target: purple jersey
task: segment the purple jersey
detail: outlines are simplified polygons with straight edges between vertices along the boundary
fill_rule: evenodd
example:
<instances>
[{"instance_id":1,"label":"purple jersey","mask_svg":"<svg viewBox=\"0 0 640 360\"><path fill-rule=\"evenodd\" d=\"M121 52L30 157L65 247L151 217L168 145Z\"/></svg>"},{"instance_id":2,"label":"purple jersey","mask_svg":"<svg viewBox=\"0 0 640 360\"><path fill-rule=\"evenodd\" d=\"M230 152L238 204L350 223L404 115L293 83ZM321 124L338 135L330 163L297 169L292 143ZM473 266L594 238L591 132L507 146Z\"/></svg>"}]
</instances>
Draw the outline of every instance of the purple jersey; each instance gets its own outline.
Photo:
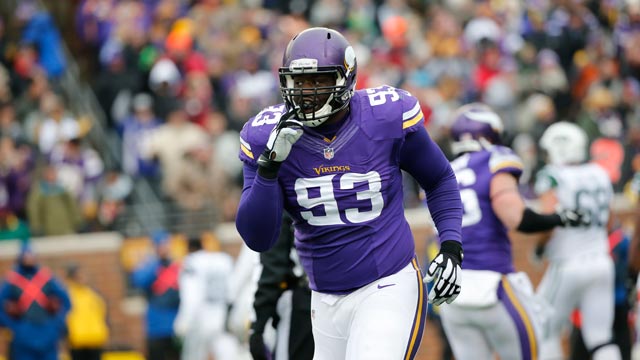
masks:
<instances>
[{"instance_id":1,"label":"purple jersey","mask_svg":"<svg viewBox=\"0 0 640 360\"><path fill-rule=\"evenodd\" d=\"M404 216L400 150L407 134L423 128L423 115L417 100L406 91L384 86L379 88L357 91L351 101L351 111L331 140L309 127L295 144L289 156L279 169L278 182L283 194L284 207L294 220L296 247L302 264L309 278L311 288L318 291L334 293L347 293L381 277L395 273L408 264L414 255L414 242L410 228ZM256 160L263 151L271 130L285 111L285 104L266 108L246 123L241 133L241 145L240 158L248 165L256 167ZM440 158L447 162L435 145L438 153L415 154L433 159L434 169L438 169Z\"/></svg>"},{"instance_id":2,"label":"purple jersey","mask_svg":"<svg viewBox=\"0 0 640 360\"><path fill-rule=\"evenodd\" d=\"M495 174L504 172L512 174L518 179L522 173L523 164L519 157L509 148L501 146L494 146L487 150L467 153L455 159L452 163L459 185L464 212L462 223L462 235L464 246L464 257L463 268L474 270L490 270L502 273L509 273L514 271L512 258L511 245L507 229L493 211L490 196L490 184Z\"/></svg>"}]
</instances>

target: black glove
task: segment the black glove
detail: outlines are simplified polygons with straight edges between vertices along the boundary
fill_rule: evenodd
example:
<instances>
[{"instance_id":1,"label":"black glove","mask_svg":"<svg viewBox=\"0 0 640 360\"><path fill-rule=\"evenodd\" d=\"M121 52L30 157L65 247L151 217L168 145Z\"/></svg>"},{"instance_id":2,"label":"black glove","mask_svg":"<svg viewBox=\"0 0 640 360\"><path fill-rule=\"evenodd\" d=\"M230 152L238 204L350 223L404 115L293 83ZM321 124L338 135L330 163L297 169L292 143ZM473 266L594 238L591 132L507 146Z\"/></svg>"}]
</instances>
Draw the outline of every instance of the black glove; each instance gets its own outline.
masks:
<instances>
[{"instance_id":1,"label":"black glove","mask_svg":"<svg viewBox=\"0 0 640 360\"><path fill-rule=\"evenodd\" d=\"M282 163L288 156L293 146L303 134L303 123L291 118L298 112L296 107L282 115L278 123L272 130L264 151L257 160L258 166L258 173L265 178L273 179L277 177L277 174Z\"/></svg>"},{"instance_id":2,"label":"black glove","mask_svg":"<svg viewBox=\"0 0 640 360\"><path fill-rule=\"evenodd\" d=\"M271 360L272 358L271 354L268 349L264 344L263 333L259 332L254 332L252 329L249 338L249 349L252 356L254 360Z\"/></svg>"},{"instance_id":3,"label":"black glove","mask_svg":"<svg viewBox=\"0 0 640 360\"><path fill-rule=\"evenodd\" d=\"M444 241L441 244L439 253L430 264L427 270L427 273L424 279L427 283L436 280L428 296L428 301L435 305L440 305L445 302L450 303L454 301L461 291L461 279L460 275L463 256L462 247L460 243L456 241Z\"/></svg>"},{"instance_id":4,"label":"black glove","mask_svg":"<svg viewBox=\"0 0 640 360\"><path fill-rule=\"evenodd\" d=\"M590 213L579 209L572 210L568 209L564 209L556 213L560 216L563 227L574 227L591 226L591 218Z\"/></svg>"}]
</instances>

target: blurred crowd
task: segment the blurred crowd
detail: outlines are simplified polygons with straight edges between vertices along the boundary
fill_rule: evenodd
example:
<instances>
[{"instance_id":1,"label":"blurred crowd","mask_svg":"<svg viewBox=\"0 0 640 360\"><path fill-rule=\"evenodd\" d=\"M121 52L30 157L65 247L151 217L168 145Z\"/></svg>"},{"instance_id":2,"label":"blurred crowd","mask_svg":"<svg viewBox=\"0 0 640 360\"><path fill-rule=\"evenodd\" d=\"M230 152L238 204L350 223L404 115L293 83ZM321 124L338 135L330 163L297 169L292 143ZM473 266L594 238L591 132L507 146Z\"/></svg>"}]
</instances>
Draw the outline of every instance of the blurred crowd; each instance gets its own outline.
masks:
<instances>
[{"instance_id":1,"label":"blurred crowd","mask_svg":"<svg viewBox=\"0 0 640 360\"><path fill-rule=\"evenodd\" d=\"M384 84L406 88L419 98L430 117L426 125L432 136L445 145L450 111L461 104L476 100L489 104L503 116L509 140L529 166L525 183L539 166L536 141L550 123L563 119L578 122L589 134L593 159L606 163L618 191L623 191L638 169L634 161L639 143L637 101L640 95L640 55L633 45L640 39L640 1L442 1L434 2L403 0L382 1L364 0L342 2L330 0L296 2L260 1L179 0L139 1L87 0L81 2L76 12L76 25L81 38L96 56L96 92L114 127L122 126L128 103L122 100L123 94L147 93L153 97L152 112L161 124L167 121L169 99L179 99L189 122L198 125L222 146L217 151L232 154L234 150L233 136L219 136L237 132L247 120L265 106L279 100L277 71L285 45L295 33L309 26L327 26L343 31L355 47L359 65L358 88L375 87ZM226 156L227 162L217 161L230 186L237 186L237 165ZM174 178L181 172L164 171L163 188L173 195L179 190ZM161 169L171 167L166 161L161 161ZM122 156L134 155L133 149Z\"/></svg>"},{"instance_id":2,"label":"blurred crowd","mask_svg":"<svg viewBox=\"0 0 640 360\"><path fill-rule=\"evenodd\" d=\"M23 238L31 236L60 235L108 227L107 213L110 207L122 201L128 191L126 184L111 176L114 169L106 168L101 155L85 138L92 127L92 121L84 114L74 114L69 109L69 94L62 94L60 83L68 62L63 53L63 41L52 17L34 3L26 2L17 7L14 14L4 14L0 22L0 109L0 214L0 239Z\"/></svg>"},{"instance_id":3,"label":"blurred crowd","mask_svg":"<svg viewBox=\"0 0 640 360\"><path fill-rule=\"evenodd\" d=\"M506 140L527 164L521 182L523 194L532 195L533 174L544 164L537 142L546 128L556 121L569 120L583 127L589 136L591 159L606 167L616 191L635 201L640 190L640 45L640 0L533 0L529 1L417 0L295 0L78 0L59 2L20 0L11 12L0 14L0 240L117 229L117 224L132 204L131 194L138 181L147 182L172 212L213 214L214 222L233 221L242 186L242 165L237 158L240 129L253 114L280 100L278 72L284 48L293 35L310 26L327 26L341 31L354 46L358 61L358 89L386 84L407 89L420 100L429 133L449 156L448 129L453 110L470 101L482 101L499 112L506 127ZM82 80L88 82L106 119L107 133L118 140L116 165L106 161L102 148L87 136L96 128L96 115L71 111L77 97L63 90L63 79L72 62L80 65ZM407 206L421 206L417 192L407 195Z\"/></svg>"},{"instance_id":4,"label":"blurred crowd","mask_svg":"<svg viewBox=\"0 0 640 360\"><path fill-rule=\"evenodd\" d=\"M143 178L175 212L197 213L206 210L218 221L233 221L241 187L241 164L237 159L238 133L245 122L262 108L280 100L277 72L284 46L293 35L309 26L327 26L341 30L354 45L359 63L358 89L386 84L406 88L421 100L431 136L448 152L447 139L450 112L461 104L480 99L502 114L509 143L527 163L522 190L529 193L532 176L541 164L537 140L549 124L562 119L576 122L589 133L592 160L605 164L618 192L626 191L633 199L640 186L640 109L640 51L632 45L640 41L640 1L471 1L365 0L343 1L97 0L78 0L67 3L63 10L74 25L60 24L38 1L26 0L17 3L14 16L3 15L0 31L0 160L3 171L0 224L16 238L15 232L30 230L32 234L49 235L110 229L123 213L133 186ZM77 114L70 111L74 96L61 91L60 82L71 60L81 65L83 80L88 81L107 119L107 131L119 140L117 166L106 166L102 155L87 137L95 121L91 114ZM70 45L72 60L65 55L65 42ZM407 207L420 203L408 197ZM65 211L46 211L51 206Z\"/></svg>"}]
</instances>

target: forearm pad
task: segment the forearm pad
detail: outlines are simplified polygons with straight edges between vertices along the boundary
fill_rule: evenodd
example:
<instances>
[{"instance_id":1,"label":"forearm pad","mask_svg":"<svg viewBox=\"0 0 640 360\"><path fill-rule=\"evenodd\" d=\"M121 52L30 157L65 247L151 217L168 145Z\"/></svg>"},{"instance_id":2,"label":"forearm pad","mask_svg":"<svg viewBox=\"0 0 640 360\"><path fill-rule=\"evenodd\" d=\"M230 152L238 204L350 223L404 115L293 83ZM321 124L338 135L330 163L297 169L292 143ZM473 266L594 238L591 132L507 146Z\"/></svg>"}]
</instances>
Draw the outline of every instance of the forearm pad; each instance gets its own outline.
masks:
<instances>
[{"instance_id":1,"label":"forearm pad","mask_svg":"<svg viewBox=\"0 0 640 360\"><path fill-rule=\"evenodd\" d=\"M518 226L516 230L525 233L531 233L550 230L557 226L562 225L562 218L557 214L543 215L536 212L528 208L525 208L522 218L521 222Z\"/></svg>"}]
</instances>

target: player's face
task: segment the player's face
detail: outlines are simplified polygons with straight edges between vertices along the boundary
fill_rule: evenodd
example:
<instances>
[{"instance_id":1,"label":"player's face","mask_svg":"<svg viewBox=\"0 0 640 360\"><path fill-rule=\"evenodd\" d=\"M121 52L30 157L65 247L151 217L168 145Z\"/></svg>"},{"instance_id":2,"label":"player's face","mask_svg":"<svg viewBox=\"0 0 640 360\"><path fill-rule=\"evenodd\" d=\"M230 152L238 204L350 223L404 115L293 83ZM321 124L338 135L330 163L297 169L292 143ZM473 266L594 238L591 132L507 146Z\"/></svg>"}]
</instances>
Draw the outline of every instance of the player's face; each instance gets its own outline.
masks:
<instances>
[{"instance_id":1,"label":"player's face","mask_svg":"<svg viewBox=\"0 0 640 360\"><path fill-rule=\"evenodd\" d=\"M329 97L331 92L331 87L336 85L336 80L335 75L329 74L307 74L305 75L297 75L293 76L294 84L294 88L302 90L301 95L295 96L294 100L296 104L300 105L304 113L309 114L319 110L325 104Z\"/></svg>"}]
</instances>

